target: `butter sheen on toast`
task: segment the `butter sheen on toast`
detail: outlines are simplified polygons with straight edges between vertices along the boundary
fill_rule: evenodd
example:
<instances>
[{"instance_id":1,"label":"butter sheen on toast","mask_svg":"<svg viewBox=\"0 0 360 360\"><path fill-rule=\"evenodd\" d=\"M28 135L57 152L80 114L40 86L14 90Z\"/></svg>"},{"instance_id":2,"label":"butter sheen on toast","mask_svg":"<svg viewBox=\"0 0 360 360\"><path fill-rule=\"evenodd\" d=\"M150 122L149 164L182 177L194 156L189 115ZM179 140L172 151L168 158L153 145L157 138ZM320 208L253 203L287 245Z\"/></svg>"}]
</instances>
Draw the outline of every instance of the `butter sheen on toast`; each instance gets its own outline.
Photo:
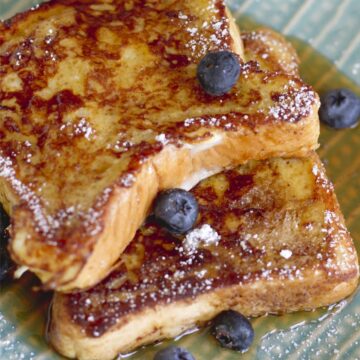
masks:
<instances>
[{"instance_id":1,"label":"butter sheen on toast","mask_svg":"<svg viewBox=\"0 0 360 360\"><path fill-rule=\"evenodd\" d=\"M257 316L269 313L278 314L329 305L349 295L357 287L359 272L356 251L345 225L331 184L317 155L313 153L307 158L276 158L260 161L252 161L235 169L226 171L202 181L192 191L200 204L200 216L196 229L203 229L205 242L199 242L195 248L188 246L195 234L176 238L151 221L140 229L120 259L118 266L109 277L88 291L72 294L56 294L53 302L50 335L51 342L61 354L82 359L112 359L119 353L127 353L142 345L166 338L172 338L193 327L204 324L223 310L234 309L247 316ZM211 237L217 241L205 243Z\"/></svg>"},{"instance_id":2,"label":"butter sheen on toast","mask_svg":"<svg viewBox=\"0 0 360 360\"><path fill-rule=\"evenodd\" d=\"M173 187L190 188L203 178L251 159L261 159L273 156L301 156L316 148L319 130L317 110L319 104L317 94L294 73L260 65L255 61L248 61L242 51L242 41L222 1L94 1L56 0L0 24L0 200L12 217L10 250L14 260L37 274L47 287L65 291L85 288L95 284L106 276L147 215L153 199L161 189ZM196 82L196 65L207 51L226 49L236 52L244 62L242 74L235 88L228 95L218 98L207 96Z\"/></svg>"}]
</instances>

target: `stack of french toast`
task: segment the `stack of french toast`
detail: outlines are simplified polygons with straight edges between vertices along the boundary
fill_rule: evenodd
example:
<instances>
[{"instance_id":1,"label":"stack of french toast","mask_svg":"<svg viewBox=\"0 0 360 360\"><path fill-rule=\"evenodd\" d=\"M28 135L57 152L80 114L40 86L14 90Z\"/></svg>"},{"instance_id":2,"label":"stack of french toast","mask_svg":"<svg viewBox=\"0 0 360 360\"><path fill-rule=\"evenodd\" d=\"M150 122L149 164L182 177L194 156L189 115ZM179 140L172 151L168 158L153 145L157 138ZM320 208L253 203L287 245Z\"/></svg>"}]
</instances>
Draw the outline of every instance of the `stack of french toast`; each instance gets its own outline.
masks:
<instances>
[{"instance_id":1,"label":"stack of french toast","mask_svg":"<svg viewBox=\"0 0 360 360\"><path fill-rule=\"evenodd\" d=\"M281 35L267 28L241 34L222 0L133 0L53 0L0 24L0 201L11 217L9 249L13 261L39 276L45 289L56 290L51 311L50 341L60 353L70 358L89 359L110 359L161 339L171 338L197 326L205 325L222 311L232 309L250 317L271 313L278 314L329 305L351 294L357 286L359 271L356 251L345 225L333 188L315 151L318 146L319 127L318 110L320 103L317 93L300 79L297 54ZM185 189L197 203L196 222L184 232L171 231L154 217L154 204L159 194L168 189ZM209 93L199 81L198 66L207 55L227 52L238 60L239 74L231 89L220 95Z\"/></svg>"}]
</instances>

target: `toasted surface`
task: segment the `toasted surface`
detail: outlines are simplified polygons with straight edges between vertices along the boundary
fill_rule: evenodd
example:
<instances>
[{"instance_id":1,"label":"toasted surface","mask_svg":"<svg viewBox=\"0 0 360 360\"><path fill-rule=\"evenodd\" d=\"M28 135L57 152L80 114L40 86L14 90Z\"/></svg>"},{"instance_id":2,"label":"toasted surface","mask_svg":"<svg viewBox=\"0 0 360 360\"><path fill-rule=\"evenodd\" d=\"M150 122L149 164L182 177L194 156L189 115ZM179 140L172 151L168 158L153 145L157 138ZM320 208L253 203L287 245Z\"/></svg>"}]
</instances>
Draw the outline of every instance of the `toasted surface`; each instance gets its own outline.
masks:
<instances>
[{"instance_id":1,"label":"toasted surface","mask_svg":"<svg viewBox=\"0 0 360 360\"><path fill-rule=\"evenodd\" d=\"M290 43L285 40L284 36L268 28L261 28L254 31L245 32L241 34L241 38L246 49L246 59L256 59L262 69L268 69L274 72L279 71L298 76L299 74L299 59L295 49Z\"/></svg>"},{"instance_id":2,"label":"toasted surface","mask_svg":"<svg viewBox=\"0 0 360 360\"><path fill-rule=\"evenodd\" d=\"M164 188L180 186L189 188L205 177L248 160L267 158L271 156L300 156L317 147L319 129L317 110L319 104L317 95L296 76L272 67L271 61L262 69L256 61L244 62L239 82L230 93L222 97L210 97L203 92L196 81L196 64L207 51L229 49L238 53L243 60L241 40L221 1L210 0L186 1L90 1L59 0L50 2L0 25L0 123L0 199L12 216L10 251L15 261L28 267L40 277L47 287L68 290L91 286L106 276L145 218L158 191Z\"/></svg>"},{"instance_id":3,"label":"toasted surface","mask_svg":"<svg viewBox=\"0 0 360 360\"><path fill-rule=\"evenodd\" d=\"M304 159L296 158L288 159L276 158L264 161L251 161L247 164L211 177L203 181L192 190L200 204L200 216L196 229L203 229L202 241L197 244L196 230L185 237L174 237L151 221L141 228L120 259L118 266L109 277L91 290L71 295L56 294L53 305L50 338L56 349L66 356L82 359L112 359L117 353L130 351L141 345L176 335L192 327L203 324L223 310L235 309L248 316L256 316L268 313L282 313L328 305L348 295L356 288L359 272L356 251L345 226L333 189L316 154ZM220 237L217 242L206 243L215 233Z\"/></svg>"}]
</instances>

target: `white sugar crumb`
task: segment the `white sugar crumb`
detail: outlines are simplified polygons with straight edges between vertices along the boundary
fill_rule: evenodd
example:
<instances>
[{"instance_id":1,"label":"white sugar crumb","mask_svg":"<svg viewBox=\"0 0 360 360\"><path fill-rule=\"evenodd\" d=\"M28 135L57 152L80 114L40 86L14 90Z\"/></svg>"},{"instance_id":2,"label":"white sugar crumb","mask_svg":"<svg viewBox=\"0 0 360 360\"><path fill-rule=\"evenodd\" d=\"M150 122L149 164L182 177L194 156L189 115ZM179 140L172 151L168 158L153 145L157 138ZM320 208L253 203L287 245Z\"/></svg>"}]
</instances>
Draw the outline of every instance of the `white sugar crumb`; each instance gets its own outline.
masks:
<instances>
[{"instance_id":1,"label":"white sugar crumb","mask_svg":"<svg viewBox=\"0 0 360 360\"><path fill-rule=\"evenodd\" d=\"M312 172L316 177L319 173L319 169L317 165L315 164L312 169Z\"/></svg>"},{"instance_id":2,"label":"white sugar crumb","mask_svg":"<svg viewBox=\"0 0 360 360\"><path fill-rule=\"evenodd\" d=\"M202 278L206 275L207 271L208 270L204 269L203 270L196 272L196 276L201 279Z\"/></svg>"},{"instance_id":3,"label":"white sugar crumb","mask_svg":"<svg viewBox=\"0 0 360 360\"><path fill-rule=\"evenodd\" d=\"M240 245L243 250L247 252L252 253L252 250L249 246L248 248L248 244L247 241L242 240L241 242L240 240Z\"/></svg>"},{"instance_id":4,"label":"white sugar crumb","mask_svg":"<svg viewBox=\"0 0 360 360\"><path fill-rule=\"evenodd\" d=\"M169 142L169 141L166 137L166 135L162 133L162 134L157 135L155 138L155 140L163 144L164 145L168 144Z\"/></svg>"},{"instance_id":5,"label":"white sugar crumb","mask_svg":"<svg viewBox=\"0 0 360 360\"><path fill-rule=\"evenodd\" d=\"M283 258L288 259L292 256L292 251L290 250L285 249L281 250L280 254Z\"/></svg>"},{"instance_id":6,"label":"white sugar crumb","mask_svg":"<svg viewBox=\"0 0 360 360\"><path fill-rule=\"evenodd\" d=\"M88 297L85 301L85 305L88 306L90 306L92 304L92 300L89 298Z\"/></svg>"},{"instance_id":7,"label":"white sugar crumb","mask_svg":"<svg viewBox=\"0 0 360 360\"><path fill-rule=\"evenodd\" d=\"M173 275L175 279L180 279L184 278L185 274L186 275L185 271L179 270L178 270L173 274L175 275Z\"/></svg>"},{"instance_id":8,"label":"white sugar crumb","mask_svg":"<svg viewBox=\"0 0 360 360\"><path fill-rule=\"evenodd\" d=\"M193 36L197 33L198 29L194 27L195 28L188 28L187 31L191 34L189 35Z\"/></svg>"},{"instance_id":9,"label":"white sugar crumb","mask_svg":"<svg viewBox=\"0 0 360 360\"><path fill-rule=\"evenodd\" d=\"M180 11L178 15L178 18L182 20L187 20L188 18L188 16L184 14Z\"/></svg>"},{"instance_id":10,"label":"white sugar crumb","mask_svg":"<svg viewBox=\"0 0 360 360\"><path fill-rule=\"evenodd\" d=\"M196 250L200 245L208 246L214 244L216 245L221 239L220 235L208 224L204 224L199 228L197 228L188 233L184 240L183 245L186 250L191 251Z\"/></svg>"},{"instance_id":11,"label":"white sugar crumb","mask_svg":"<svg viewBox=\"0 0 360 360\"><path fill-rule=\"evenodd\" d=\"M135 177L133 174L126 174L126 175L122 177L121 181L121 185L125 187L129 187L133 185L134 183L136 178Z\"/></svg>"},{"instance_id":12,"label":"white sugar crumb","mask_svg":"<svg viewBox=\"0 0 360 360\"><path fill-rule=\"evenodd\" d=\"M216 35L212 34L210 37L210 40L216 44L216 45L220 45L221 43L221 39L219 39Z\"/></svg>"},{"instance_id":13,"label":"white sugar crumb","mask_svg":"<svg viewBox=\"0 0 360 360\"><path fill-rule=\"evenodd\" d=\"M77 135L82 135L88 140L90 140L91 135L93 135L94 131L93 129L87 121L83 118L78 122L78 123L74 125L74 134Z\"/></svg>"},{"instance_id":14,"label":"white sugar crumb","mask_svg":"<svg viewBox=\"0 0 360 360\"><path fill-rule=\"evenodd\" d=\"M220 30L223 24L220 20L219 22L217 22L213 24L213 28L216 30Z\"/></svg>"}]
</instances>

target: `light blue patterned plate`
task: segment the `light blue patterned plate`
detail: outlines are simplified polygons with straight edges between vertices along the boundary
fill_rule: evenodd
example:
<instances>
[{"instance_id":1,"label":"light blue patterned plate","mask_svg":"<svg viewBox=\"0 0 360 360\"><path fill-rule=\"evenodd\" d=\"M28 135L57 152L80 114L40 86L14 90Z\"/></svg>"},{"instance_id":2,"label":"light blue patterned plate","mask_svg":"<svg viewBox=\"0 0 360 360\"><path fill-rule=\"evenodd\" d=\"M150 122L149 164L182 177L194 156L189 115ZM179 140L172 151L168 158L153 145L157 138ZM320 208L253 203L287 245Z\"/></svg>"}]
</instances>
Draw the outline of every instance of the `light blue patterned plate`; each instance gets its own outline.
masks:
<instances>
[{"instance_id":1,"label":"light blue patterned plate","mask_svg":"<svg viewBox=\"0 0 360 360\"><path fill-rule=\"evenodd\" d=\"M297 48L302 62L302 76L320 92L334 87L345 86L360 94L360 0L354 0L237 0L227 2L242 28L250 28L257 24L270 26L287 35ZM353 360L360 359L360 291L352 297L338 304L329 311L320 311L257 319L253 321L256 332L256 341L250 352L242 355L221 349L213 343L205 329L195 334L183 337L177 342L182 346L189 348L195 355L197 360L268 359L330 359ZM48 360L62 359L47 344L45 338L46 319L47 308L51 294L44 294L31 291L35 280L29 275L24 275L19 282L3 284L1 288L0 301L0 360L21 359L34 359ZM329 177L333 180L342 210L347 220L347 225L360 252L360 127L353 129L337 131L322 127L319 153L327 168ZM37 0L0 0L0 18L5 19L36 4ZM136 354L134 359L150 359L158 347L150 347Z\"/></svg>"}]
</instances>

